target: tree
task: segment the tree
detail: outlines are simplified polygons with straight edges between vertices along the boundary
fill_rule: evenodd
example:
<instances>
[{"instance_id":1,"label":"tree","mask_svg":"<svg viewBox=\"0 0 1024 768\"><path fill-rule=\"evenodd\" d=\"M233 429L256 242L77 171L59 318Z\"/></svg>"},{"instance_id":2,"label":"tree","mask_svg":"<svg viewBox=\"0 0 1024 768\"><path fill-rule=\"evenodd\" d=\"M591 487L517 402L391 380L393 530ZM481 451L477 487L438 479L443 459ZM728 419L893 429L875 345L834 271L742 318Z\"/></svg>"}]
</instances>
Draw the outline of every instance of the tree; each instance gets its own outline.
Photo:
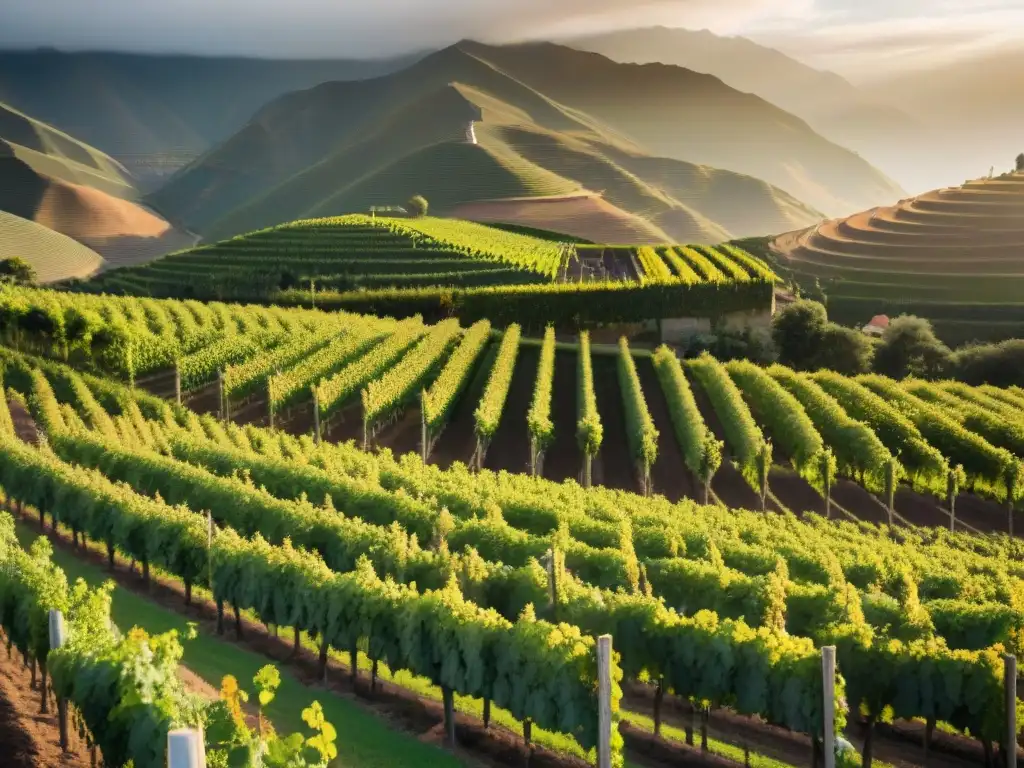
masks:
<instances>
[{"instance_id":1,"label":"tree","mask_svg":"<svg viewBox=\"0 0 1024 768\"><path fill-rule=\"evenodd\" d=\"M29 285L34 284L37 278L34 268L27 262L19 257L10 257L0 261L0 281L5 282L11 282L16 284Z\"/></svg>"},{"instance_id":2,"label":"tree","mask_svg":"<svg viewBox=\"0 0 1024 768\"><path fill-rule=\"evenodd\" d=\"M799 300L787 306L777 313L772 323L772 337L778 352L780 363L799 370L806 370L813 366L820 352L828 324L826 308L820 303L808 300Z\"/></svg>"},{"instance_id":3,"label":"tree","mask_svg":"<svg viewBox=\"0 0 1024 768\"><path fill-rule=\"evenodd\" d=\"M894 319L886 330L874 356L874 372L900 379L909 376L925 378L934 378L942 374L950 363L951 353L948 347L936 337L929 321L912 315L903 315Z\"/></svg>"},{"instance_id":4,"label":"tree","mask_svg":"<svg viewBox=\"0 0 1024 768\"><path fill-rule=\"evenodd\" d=\"M871 339L860 331L829 323L822 337L822 343L813 361L814 367L828 369L846 375L855 375L870 372L874 350Z\"/></svg>"},{"instance_id":5,"label":"tree","mask_svg":"<svg viewBox=\"0 0 1024 768\"><path fill-rule=\"evenodd\" d=\"M426 216L428 212L429 202L421 195L414 195L407 203L407 208L410 214L419 217Z\"/></svg>"},{"instance_id":6,"label":"tree","mask_svg":"<svg viewBox=\"0 0 1024 768\"><path fill-rule=\"evenodd\" d=\"M1019 172L1024 172L1024 151L1016 157L1016 170Z\"/></svg>"}]
</instances>

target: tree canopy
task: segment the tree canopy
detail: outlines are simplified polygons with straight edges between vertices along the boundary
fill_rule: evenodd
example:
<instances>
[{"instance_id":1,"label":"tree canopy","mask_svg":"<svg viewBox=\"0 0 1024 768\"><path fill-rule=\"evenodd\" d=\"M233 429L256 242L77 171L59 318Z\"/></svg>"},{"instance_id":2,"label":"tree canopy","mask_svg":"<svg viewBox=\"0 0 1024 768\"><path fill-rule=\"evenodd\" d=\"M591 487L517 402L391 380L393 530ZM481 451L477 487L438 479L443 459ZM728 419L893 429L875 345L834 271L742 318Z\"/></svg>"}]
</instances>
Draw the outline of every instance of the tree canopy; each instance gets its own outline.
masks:
<instances>
[{"instance_id":1,"label":"tree canopy","mask_svg":"<svg viewBox=\"0 0 1024 768\"><path fill-rule=\"evenodd\" d=\"M32 265L19 257L10 257L0 261L0 281L5 282L12 282L18 284L29 285L34 284L37 278L36 273Z\"/></svg>"},{"instance_id":2,"label":"tree canopy","mask_svg":"<svg viewBox=\"0 0 1024 768\"><path fill-rule=\"evenodd\" d=\"M426 198L421 195L415 195L409 199L406 206L409 213L415 217L426 216L428 212L429 204Z\"/></svg>"}]
</instances>

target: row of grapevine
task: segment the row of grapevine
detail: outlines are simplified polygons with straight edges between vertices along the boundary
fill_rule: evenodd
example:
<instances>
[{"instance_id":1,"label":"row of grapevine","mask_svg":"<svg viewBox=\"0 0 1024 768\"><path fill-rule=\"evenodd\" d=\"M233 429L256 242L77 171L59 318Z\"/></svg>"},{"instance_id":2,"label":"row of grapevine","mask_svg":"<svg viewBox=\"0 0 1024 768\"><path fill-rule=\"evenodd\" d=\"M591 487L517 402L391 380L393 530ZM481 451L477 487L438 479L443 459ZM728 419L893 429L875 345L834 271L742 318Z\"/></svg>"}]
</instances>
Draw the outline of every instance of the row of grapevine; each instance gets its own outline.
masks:
<instances>
[{"instance_id":1,"label":"row of grapevine","mask_svg":"<svg viewBox=\"0 0 1024 768\"><path fill-rule=\"evenodd\" d=\"M712 283L722 283L727 282L728 278L710 259L697 249L692 247L682 247L678 249L679 255L697 272L704 281Z\"/></svg>"},{"instance_id":2,"label":"row of grapevine","mask_svg":"<svg viewBox=\"0 0 1024 768\"><path fill-rule=\"evenodd\" d=\"M432 327L418 344L393 367L382 376L369 382L362 391L362 399L364 430L371 433L381 421L394 415L418 392L421 386L442 362L452 345L462 332L457 320L450 319Z\"/></svg>"},{"instance_id":3,"label":"row of grapevine","mask_svg":"<svg viewBox=\"0 0 1024 768\"><path fill-rule=\"evenodd\" d=\"M669 347L662 345L655 352L651 359L664 394L675 434L687 467L705 487L704 504L708 504L711 479L720 466L722 445L708 428L701 414L690 385L678 357Z\"/></svg>"},{"instance_id":4,"label":"row of grapevine","mask_svg":"<svg viewBox=\"0 0 1024 768\"><path fill-rule=\"evenodd\" d=\"M632 458L641 469L644 480L645 489L650 487L650 468L657 459L659 433L654 424L641 385L634 360L625 337L621 337L619 343L619 353L617 361L618 378L623 402L628 441Z\"/></svg>"},{"instance_id":5,"label":"row of grapevine","mask_svg":"<svg viewBox=\"0 0 1024 768\"><path fill-rule=\"evenodd\" d=\"M539 355L539 359L532 400L527 416L528 428L531 439L531 463L534 474L541 473L540 460L546 450L554 439L554 426L551 416L556 345L554 327L548 326L545 331Z\"/></svg>"},{"instance_id":6,"label":"row of grapevine","mask_svg":"<svg viewBox=\"0 0 1024 768\"><path fill-rule=\"evenodd\" d=\"M609 599L614 609L615 596L604 596L602 604L603 606L601 615L595 614L592 608L583 609L585 608L575 605L572 598L568 598L568 601L560 612L564 615L572 615L574 623L577 622L583 625L604 626L608 626L609 622L604 616L609 611ZM683 683L683 690L693 690L697 692L712 692L715 690L708 687L710 680L703 678L693 670L688 673L692 676L688 683ZM855 664L860 661L855 650L851 650L848 663ZM902 663L908 663L918 651L910 649L905 655L906 657ZM718 702L723 702L722 696L727 694L719 693L715 693L711 700ZM647 629L652 633L664 635L666 630L661 630L659 634L653 625ZM734 690L731 686L735 685L739 681L733 682L733 681L728 682L729 690ZM955 658L959 658L959 663L964 663L964 656L961 654ZM864 693L864 695L873 695L872 691L869 687ZM978 655L972 658L971 664L977 664ZM858 690L863 691L865 686L861 684ZM625 610L628 603L624 603L622 607ZM569 588L571 581L567 583L567 591ZM627 664L625 655L623 665ZM696 638L691 638L691 642ZM721 637L718 642L721 642ZM984 657L982 653L981 658Z\"/></svg>"},{"instance_id":7,"label":"row of grapevine","mask_svg":"<svg viewBox=\"0 0 1024 768\"><path fill-rule=\"evenodd\" d=\"M745 269L730 258L720 253L713 247L704 245L695 245L694 249L702 254L722 272L728 279L738 282L745 282L750 280L750 276Z\"/></svg>"},{"instance_id":8,"label":"row of grapevine","mask_svg":"<svg viewBox=\"0 0 1024 768\"><path fill-rule=\"evenodd\" d=\"M647 246L636 247L636 253L642 271L640 277L641 281L667 282L674 279L673 274L659 254L653 247Z\"/></svg>"},{"instance_id":9,"label":"row of grapevine","mask_svg":"<svg viewBox=\"0 0 1024 768\"><path fill-rule=\"evenodd\" d=\"M190 392L213 382L221 370L230 365L239 363L271 350L286 339L284 331L258 331L248 334L235 334L223 337L219 340L180 359L177 364L181 379L182 392Z\"/></svg>"},{"instance_id":10,"label":"row of grapevine","mask_svg":"<svg viewBox=\"0 0 1024 768\"><path fill-rule=\"evenodd\" d=\"M854 380L833 372L822 371L812 374L812 379L839 403L851 417L867 425L905 470L914 489L941 493L945 486L949 468L944 456L927 442L916 425L898 409L874 392Z\"/></svg>"},{"instance_id":11,"label":"row of grapevine","mask_svg":"<svg viewBox=\"0 0 1024 768\"><path fill-rule=\"evenodd\" d=\"M759 423L765 426L774 443L778 445L797 470L814 485L821 487L822 481L818 459L825 447L821 436L797 399L760 367L748 361L732 361L726 364L726 369L750 405Z\"/></svg>"},{"instance_id":12,"label":"row of grapevine","mask_svg":"<svg viewBox=\"0 0 1024 768\"><path fill-rule=\"evenodd\" d=\"M436 379L424 393L422 399L423 418L426 425L428 440L434 441L443 429L457 400L468 383L477 360L484 349L490 337L490 323L484 320L476 323L465 331L461 341Z\"/></svg>"},{"instance_id":13,"label":"row of grapevine","mask_svg":"<svg viewBox=\"0 0 1024 768\"><path fill-rule=\"evenodd\" d=\"M478 454L484 453L496 434L508 395L520 346L521 331L520 326L513 324L505 330L495 356L488 380L479 404L474 413L475 431L479 443ZM482 463L482 454L478 459Z\"/></svg>"},{"instance_id":14,"label":"row of grapevine","mask_svg":"<svg viewBox=\"0 0 1024 768\"><path fill-rule=\"evenodd\" d=\"M661 250L661 254L664 259L671 267L674 274L675 278L685 283L690 284L701 282L702 278L694 269L680 254L674 247L667 247Z\"/></svg>"},{"instance_id":15,"label":"row of grapevine","mask_svg":"<svg viewBox=\"0 0 1024 768\"><path fill-rule=\"evenodd\" d=\"M315 383L345 367L388 336L385 331L353 325L337 335L335 339L315 352L308 355L287 370L268 379L268 407L275 412L293 406L299 401L308 399L311 388Z\"/></svg>"},{"instance_id":16,"label":"row of grapevine","mask_svg":"<svg viewBox=\"0 0 1024 768\"><path fill-rule=\"evenodd\" d=\"M901 386L914 396L935 406L941 408L946 416L962 424L966 429L987 440L995 447L1004 449L1019 457L1024 456L1024 423L1021 419L1021 414L1002 409L998 405L987 407L972 400L966 400L947 391L938 385L920 380L909 379L901 382Z\"/></svg>"},{"instance_id":17,"label":"row of grapevine","mask_svg":"<svg viewBox=\"0 0 1024 768\"><path fill-rule=\"evenodd\" d=\"M226 367L223 376L225 396L231 400L243 399L257 392L265 389L267 380L279 370L289 368L311 355L315 354L338 334L338 330L331 324L325 323L311 332L297 334L268 350L264 349L259 355L249 357L243 361Z\"/></svg>"},{"instance_id":18,"label":"row of grapevine","mask_svg":"<svg viewBox=\"0 0 1024 768\"><path fill-rule=\"evenodd\" d=\"M709 355L705 354L699 358L688 362L687 366L699 383L722 425L726 445L731 455L738 465L743 476L754 489L761 491L763 484L759 467L764 450L765 439L742 395L724 366Z\"/></svg>"},{"instance_id":19,"label":"row of grapevine","mask_svg":"<svg viewBox=\"0 0 1024 768\"><path fill-rule=\"evenodd\" d=\"M577 414L576 437L580 449L584 456L585 468L584 484L590 485L591 460L599 453L603 438L603 429L597 404L589 339L589 333L585 331L579 335L579 346L577 354Z\"/></svg>"},{"instance_id":20,"label":"row of grapevine","mask_svg":"<svg viewBox=\"0 0 1024 768\"><path fill-rule=\"evenodd\" d=\"M320 382L316 388L317 398L322 418L326 419L339 411L372 380L381 375L398 361L426 332L426 328L419 323L407 322L395 330L388 340L376 347L361 358L353 362L334 375Z\"/></svg>"},{"instance_id":21,"label":"row of grapevine","mask_svg":"<svg viewBox=\"0 0 1024 768\"><path fill-rule=\"evenodd\" d=\"M1021 464L1008 450L997 448L980 436L969 431L940 407L933 406L902 389L898 383L877 375L859 377L859 382L886 400L897 405L911 420L925 439L949 460L963 466L969 480L974 480L998 498L1013 503L1021 491Z\"/></svg>"},{"instance_id":22,"label":"row of grapevine","mask_svg":"<svg viewBox=\"0 0 1024 768\"><path fill-rule=\"evenodd\" d=\"M892 459L892 455L875 434L866 424L851 417L835 399L810 377L779 365L775 365L768 369L768 373L796 398L836 457L839 471L844 476L857 479L868 490L875 493L883 493L886 467Z\"/></svg>"}]
</instances>

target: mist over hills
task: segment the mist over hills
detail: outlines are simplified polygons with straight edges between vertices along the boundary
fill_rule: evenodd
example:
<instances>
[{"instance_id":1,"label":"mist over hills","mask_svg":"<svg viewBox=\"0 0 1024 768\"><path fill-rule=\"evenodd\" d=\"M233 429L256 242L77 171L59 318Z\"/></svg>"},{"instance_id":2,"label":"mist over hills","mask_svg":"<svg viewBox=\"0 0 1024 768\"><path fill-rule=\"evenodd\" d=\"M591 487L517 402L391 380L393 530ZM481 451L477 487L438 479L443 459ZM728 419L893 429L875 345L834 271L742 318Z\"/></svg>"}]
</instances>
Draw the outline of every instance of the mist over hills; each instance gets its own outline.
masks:
<instances>
[{"instance_id":1,"label":"mist over hills","mask_svg":"<svg viewBox=\"0 0 1024 768\"><path fill-rule=\"evenodd\" d=\"M261 109L244 128L182 171L151 198L158 207L209 237L218 237L300 216L363 210L370 204L399 203L414 192L424 194L442 209L486 197L565 195L581 189L604 193L605 200L626 214L649 221L648 239L718 239L806 225L822 217L817 209L848 210L900 196L900 188L853 153L818 136L805 122L756 97L733 90L717 79L675 67L627 65L551 43L496 47L465 41L421 59L405 69L371 80L330 82L282 96ZM470 123L474 124L474 145L466 138Z\"/></svg>"},{"instance_id":2,"label":"mist over hills","mask_svg":"<svg viewBox=\"0 0 1024 768\"><path fill-rule=\"evenodd\" d=\"M1021 101L1010 96L1024 87L1024 53L1010 49L950 64L938 71L897 72L888 77L852 82L833 72L815 69L777 50L743 37L723 37L705 30L653 27L612 32L569 39L566 44L623 62L660 62L714 75L738 90L753 93L800 117L823 136L853 150L912 192L920 192L984 175L994 163L998 169L1017 153L1024 111ZM943 163L934 162L935 153L942 153Z\"/></svg>"},{"instance_id":3,"label":"mist over hills","mask_svg":"<svg viewBox=\"0 0 1024 768\"><path fill-rule=\"evenodd\" d=\"M393 59L367 60L281 60L175 55L149 55L99 52L67 53L51 50L0 51L0 100L64 131L111 155L122 155L182 152L201 153L241 128L257 110L279 95L327 81L372 77L401 68L419 57L418 53Z\"/></svg>"}]
</instances>

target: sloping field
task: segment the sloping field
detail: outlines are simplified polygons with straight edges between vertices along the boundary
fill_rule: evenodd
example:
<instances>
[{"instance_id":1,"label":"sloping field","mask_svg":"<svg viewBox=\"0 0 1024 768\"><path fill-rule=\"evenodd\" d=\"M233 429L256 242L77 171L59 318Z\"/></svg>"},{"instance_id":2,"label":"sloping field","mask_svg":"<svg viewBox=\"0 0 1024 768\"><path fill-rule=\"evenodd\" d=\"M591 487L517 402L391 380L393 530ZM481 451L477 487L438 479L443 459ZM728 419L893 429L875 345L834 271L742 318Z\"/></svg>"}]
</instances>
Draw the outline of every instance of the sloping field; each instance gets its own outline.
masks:
<instances>
[{"instance_id":1,"label":"sloping field","mask_svg":"<svg viewBox=\"0 0 1024 768\"><path fill-rule=\"evenodd\" d=\"M977 338L998 339L1024 319L1024 173L968 182L961 187L937 190L897 203L780 236L773 244L773 250L799 283L820 281L840 322L866 322L874 313L897 313L903 308L944 322L939 325L960 341L968 326L956 330L956 322L985 321L984 308L993 304L1000 307L993 327L980 329Z\"/></svg>"},{"instance_id":2,"label":"sloping field","mask_svg":"<svg viewBox=\"0 0 1024 768\"><path fill-rule=\"evenodd\" d=\"M0 211L0 259L19 257L33 266L39 283L48 283L75 278L89 277L105 267L104 259L96 252L68 237L29 220Z\"/></svg>"},{"instance_id":3,"label":"sloping field","mask_svg":"<svg viewBox=\"0 0 1024 768\"><path fill-rule=\"evenodd\" d=\"M474 221L509 223L561 232L597 242L649 244L668 242L671 238L650 222L613 205L600 195L592 193L544 198L523 198L488 200L480 200L459 205L452 210L452 217Z\"/></svg>"},{"instance_id":4,"label":"sloping field","mask_svg":"<svg viewBox=\"0 0 1024 768\"><path fill-rule=\"evenodd\" d=\"M0 104L0 210L32 221L75 240L103 256L107 268L143 262L194 244L196 238L176 229L164 219L134 201L139 197L126 170L106 155L48 126Z\"/></svg>"}]
</instances>

